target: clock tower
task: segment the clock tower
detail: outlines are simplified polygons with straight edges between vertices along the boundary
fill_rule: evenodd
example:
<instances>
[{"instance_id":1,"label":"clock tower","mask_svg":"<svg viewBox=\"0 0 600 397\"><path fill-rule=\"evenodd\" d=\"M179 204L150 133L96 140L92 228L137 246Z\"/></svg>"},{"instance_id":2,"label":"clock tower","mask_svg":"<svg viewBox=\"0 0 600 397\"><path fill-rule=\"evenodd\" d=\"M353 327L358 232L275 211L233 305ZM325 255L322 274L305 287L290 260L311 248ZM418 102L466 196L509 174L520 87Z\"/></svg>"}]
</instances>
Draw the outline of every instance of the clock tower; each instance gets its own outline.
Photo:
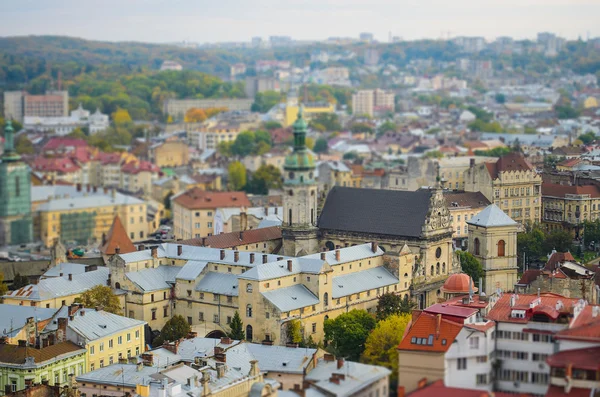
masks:
<instances>
[{"instance_id":1,"label":"clock tower","mask_svg":"<svg viewBox=\"0 0 600 397\"><path fill-rule=\"evenodd\" d=\"M290 256L299 256L318 252L317 230L317 185L315 179L315 163L313 155L308 151L305 143L308 124L303 117L303 107L299 108L297 119L293 124L294 144L293 152L286 157L284 165L284 185L283 206L284 212L282 229L283 245L284 254Z\"/></svg>"}]
</instances>

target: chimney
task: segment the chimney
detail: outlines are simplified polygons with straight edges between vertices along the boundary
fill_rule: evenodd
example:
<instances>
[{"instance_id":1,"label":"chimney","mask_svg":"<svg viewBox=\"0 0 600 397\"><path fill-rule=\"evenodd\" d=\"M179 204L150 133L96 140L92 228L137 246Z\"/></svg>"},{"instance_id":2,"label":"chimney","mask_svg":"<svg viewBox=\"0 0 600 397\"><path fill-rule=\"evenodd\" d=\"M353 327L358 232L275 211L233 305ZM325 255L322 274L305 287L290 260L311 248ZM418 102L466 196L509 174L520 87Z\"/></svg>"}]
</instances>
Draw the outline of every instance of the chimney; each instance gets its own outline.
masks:
<instances>
[{"instance_id":1,"label":"chimney","mask_svg":"<svg viewBox=\"0 0 600 397\"><path fill-rule=\"evenodd\" d=\"M243 233L244 235L243 231L240 231L239 234L239 240L243 240Z\"/></svg>"},{"instance_id":2,"label":"chimney","mask_svg":"<svg viewBox=\"0 0 600 397\"><path fill-rule=\"evenodd\" d=\"M274 214L277 215L278 215L278 208L276 205L274 208Z\"/></svg>"},{"instance_id":3,"label":"chimney","mask_svg":"<svg viewBox=\"0 0 600 397\"><path fill-rule=\"evenodd\" d=\"M333 362L335 359L333 355L328 353L326 353L323 358L325 360L323 361L329 362Z\"/></svg>"},{"instance_id":4,"label":"chimney","mask_svg":"<svg viewBox=\"0 0 600 397\"><path fill-rule=\"evenodd\" d=\"M118 246L116 247L115 248L115 254L118 254L116 255L120 254L120 247Z\"/></svg>"},{"instance_id":5,"label":"chimney","mask_svg":"<svg viewBox=\"0 0 600 397\"><path fill-rule=\"evenodd\" d=\"M218 346L214 346L214 355L220 354L224 352L224 349L222 347Z\"/></svg>"},{"instance_id":6,"label":"chimney","mask_svg":"<svg viewBox=\"0 0 600 397\"><path fill-rule=\"evenodd\" d=\"M102 233L102 245L103 247L106 243L106 234L104 233Z\"/></svg>"},{"instance_id":7,"label":"chimney","mask_svg":"<svg viewBox=\"0 0 600 397\"><path fill-rule=\"evenodd\" d=\"M80 310L80 312L79 312L82 317L85 315L85 310Z\"/></svg>"},{"instance_id":8,"label":"chimney","mask_svg":"<svg viewBox=\"0 0 600 397\"><path fill-rule=\"evenodd\" d=\"M336 261L338 261L339 263L341 255L340 253L340 250L338 249L336 249L335 254Z\"/></svg>"},{"instance_id":9,"label":"chimney","mask_svg":"<svg viewBox=\"0 0 600 397\"><path fill-rule=\"evenodd\" d=\"M225 374L225 364L220 362L218 363L216 363L217 377L219 379L223 378Z\"/></svg>"},{"instance_id":10,"label":"chimney","mask_svg":"<svg viewBox=\"0 0 600 397\"><path fill-rule=\"evenodd\" d=\"M265 262L266 264L268 260L268 256L267 254L263 254L262 257L262 261L263 265Z\"/></svg>"},{"instance_id":11,"label":"chimney","mask_svg":"<svg viewBox=\"0 0 600 397\"><path fill-rule=\"evenodd\" d=\"M321 260L325 261L326 259L326 254L325 252L321 252L320 256Z\"/></svg>"},{"instance_id":12,"label":"chimney","mask_svg":"<svg viewBox=\"0 0 600 397\"><path fill-rule=\"evenodd\" d=\"M442 318L441 314L437 314L436 317L436 332L435 330L436 335L436 339L438 338L440 334L441 322Z\"/></svg>"},{"instance_id":13,"label":"chimney","mask_svg":"<svg viewBox=\"0 0 600 397\"><path fill-rule=\"evenodd\" d=\"M222 337L221 340L221 344L227 345L232 343L232 339L228 337Z\"/></svg>"},{"instance_id":14,"label":"chimney","mask_svg":"<svg viewBox=\"0 0 600 397\"><path fill-rule=\"evenodd\" d=\"M201 246L204 247L206 246L206 237L202 237L201 242Z\"/></svg>"},{"instance_id":15,"label":"chimney","mask_svg":"<svg viewBox=\"0 0 600 397\"><path fill-rule=\"evenodd\" d=\"M157 247L155 246L151 248L151 255L153 258L157 258Z\"/></svg>"},{"instance_id":16,"label":"chimney","mask_svg":"<svg viewBox=\"0 0 600 397\"><path fill-rule=\"evenodd\" d=\"M221 363L226 363L226 354L224 351L221 353L215 354L214 359L215 357L215 360Z\"/></svg>"},{"instance_id":17,"label":"chimney","mask_svg":"<svg viewBox=\"0 0 600 397\"><path fill-rule=\"evenodd\" d=\"M378 243L376 242L372 242L371 245L371 249L373 253L377 253L378 249Z\"/></svg>"},{"instance_id":18,"label":"chimney","mask_svg":"<svg viewBox=\"0 0 600 397\"><path fill-rule=\"evenodd\" d=\"M69 273L68 276L68 280L71 281L73 280L73 278L71 273Z\"/></svg>"},{"instance_id":19,"label":"chimney","mask_svg":"<svg viewBox=\"0 0 600 397\"><path fill-rule=\"evenodd\" d=\"M182 245L177 245L177 255L180 256L182 255Z\"/></svg>"},{"instance_id":20,"label":"chimney","mask_svg":"<svg viewBox=\"0 0 600 397\"><path fill-rule=\"evenodd\" d=\"M249 259L251 264L254 263L255 255L254 253L250 253L249 255Z\"/></svg>"},{"instance_id":21,"label":"chimney","mask_svg":"<svg viewBox=\"0 0 600 397\"><path fill-rule=\"evenodd\" d=\"M269 207L267 206L265 206L265 216L268 216L269 214Z\"/></svg>"},{"instance_id":22,"label":"chimney","mask_svg":"<svg viewBox=\"0 0 600 397\"><path fill-rule=\"evenodd\" d=\"M97 186L94 185L93 188L93 193L97 193Z\"/></svg>"},{"instance_id":23,"label":"chimney","mask_svg":"<svg viewBox=\"0 0 600 397\"><path fill-rule=\"evenodd\" d=\"M144 366L144 362L138 362L136 366L136 372L138 372L142 371L142 370Z\"/></svg>"},{"instance_id":24,"label":"chimney","mask_svg":"<svg viewBox=\"0 0 600 397\"><path fill-rule=\"evenodd\" d=\"M62 318L58 318L58 330L62 330L62 333L57 333L57 335L62 335L62 336L59 340L57 337L57 343L59 343L65 341L65 337L67 332L67 328L68 320L67 318L61 317Z\"/></svg>"},{"instance_id":25,"label":"chimney","mask_svg":"<svg viewBox=\"0 0 600 397\"><path fill-rule=\"evenodd\" d=\"M77 183L76 186L77 192L81 192L82 187L81 183Z\"/></svg>"},{"instance_id":26,"label":"chimney","mask_svg":"<svg viewBox=\"0 0 600 397\"><path fill-rule=\"evenodd\" d=\"M336 245L335 248L336 250L340 249L340 245Z\"/></svg>"},{"instance_id":27,"label":"chimney","mask_svg":"<svg viewBox=\"0 0 600 397\"><path fill-rule=\"evenodd\" d=\"M179 353L178 352L179 339L175 341L166 343L164 343L162 347L166 349L172 353L175 354Z\"/></svg>"},{"instance_id":28,"label":"chimney","mask_svg":"<svg viewBox=\"0 0 600 397\"><path fill-rule=\"evenodd\" d=\"M144 365L148 366L152 366L153 364L153 354L151 353L147 352L141 354L140 357Z\"/></svg>"},{"instance_id":29,"label":"chimney","mask_svg":"<svg viewBox=\"0 0 600 397\"><path fill-rule=\"evenodd\" d=\"M64 274L61 272L59 273L59 277L63 277Z\"/></svg>"},{"instance_id":30,"label":"chimney","mask_svg":"<svg viewBox=\"0 0 600 397\"><path fill-rule=\"evenodd\" d=\"M277 261L279 261L283 260L283 257L279 256L277 257Z\"/></svg>"},{"instance_id":31,"label":"chimney","mask_svg":"<svg viewBox=\"0 0 600 397\"><path fill-rule=\"evenodd\" d=\"M222 249L220 251L220 260L224 260L225 256L225 251L226 250Z\"/></svg>"},{"instance_id":32,"label":"chimney","mask_svg":"<svg viewBox=\"0 0 600 397\"><path fill-rule=\"evenodd\" d=\"M338 385L340 384L340 379L336 376L334 375L336 374L332 374L332 375L329 380L329 381Z\"/></svg>"},{"instance_id":33,"label":"chimney","mask_svg":"<svg viewBox=\"0 0 600 397\"><path fill-rule=\"evenodd\" d=\"M342 368L344 364L344 359L342 358L337 358L337 368L338 370Z\"/></svg>"},{"instance_id":34,"label":"chimney","mask_svg":"<svg viewBox=\"0 0 600 397\"><path fill-rule=\"evenodd\" d=\"M292 260L287 260L287 270L291 272L292 272Z\"/></svg>"},{"instance_id":35,"label":"chimney","mask_svg":"<svg viewBox=\"0 0 600 397\"><path fill-rule=\"evenodd\" d=\"M86 184L86 191L89 193L91 189L90 184Z\"/></svg>"}]
</instances>

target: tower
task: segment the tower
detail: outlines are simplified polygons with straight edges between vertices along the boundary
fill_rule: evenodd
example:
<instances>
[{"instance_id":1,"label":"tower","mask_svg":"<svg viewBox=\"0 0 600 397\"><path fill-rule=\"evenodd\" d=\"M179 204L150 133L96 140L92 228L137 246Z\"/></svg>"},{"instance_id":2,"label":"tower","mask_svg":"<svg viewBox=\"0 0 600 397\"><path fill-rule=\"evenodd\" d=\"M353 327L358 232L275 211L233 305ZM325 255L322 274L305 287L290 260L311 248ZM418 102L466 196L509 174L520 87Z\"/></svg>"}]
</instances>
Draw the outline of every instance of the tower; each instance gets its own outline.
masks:
<instances>
[{"instance_id":1,"label":"tower","mask_svg":"<svg viewBox=\"0 0 600 397\"><path fill-rule=\"evenodd\" d=\"M23 244L33 241L32 230L31 207L31 183L30 169L21 159L14 147L14 140L13 129L11 121L6 122L4 138L5 138L4 153L1 158L0 167L0 246L4 245Z\"/></svg>"},{"instance_id":2,"label":"tower","mask_svg":"<svg viewBox=\"0 0 600 397\"><path fill-rule=\"evenodd\" d=\"M500 288L504 291L513 291L517 280L517 236L519 225L493 203L467 221L468 227L468 251L472 254L481 262L485 274L484 287L484 292L489 295L495 292Z\"/></svg>"},{"instance_id":3,"label":"tower","mask_svg":"<svg viewBox=\"0 0 600 397\"><path fill-rule=\"evenodd\" d=\"M307 124L303 117L303 107L299 108L297 119L293 124L294 144L293 152L286 157L284 165L284 188L283 205L284 213L282 229L284 255L295 256L304 255L317 252L318 247L316 222L317 212L317 185L315 181L315 162L313 157L306 147L305 140L306 140Z\"/></svg>"}]
</instances>

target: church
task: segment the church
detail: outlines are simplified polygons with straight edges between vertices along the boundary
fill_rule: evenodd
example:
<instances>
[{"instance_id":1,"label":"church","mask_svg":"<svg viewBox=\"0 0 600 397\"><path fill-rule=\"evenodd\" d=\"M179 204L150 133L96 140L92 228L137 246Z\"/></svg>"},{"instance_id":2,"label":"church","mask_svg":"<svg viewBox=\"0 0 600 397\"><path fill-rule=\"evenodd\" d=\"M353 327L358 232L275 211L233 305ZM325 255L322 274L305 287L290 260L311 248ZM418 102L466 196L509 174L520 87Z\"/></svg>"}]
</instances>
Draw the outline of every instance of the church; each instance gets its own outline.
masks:
<instances>
[{"instance_id":1,"label":"church","mask_svg":"<svg viewBox=\"0 0 600 397\"><path fill-rule=\"evenodd\" d=\"M315 177L315 160L305 144L307 125L301 110L293 126L294 138L294 151L286 159L284 167L284 193L283 198L284 216L282 228L283 254L296 257L376 241L391 262L405 246L410 250L412 258L412 271L398 276L410 285L412 297L423 307L436 303L441 294L440 289L448 275L461 270L453 250L450 214L443 197L442 190L439 186L432 189L422 189L415 192L354 188L336 186L331 189L319 214L318 210L318 195Z\"/></svg>"}]
</instances>

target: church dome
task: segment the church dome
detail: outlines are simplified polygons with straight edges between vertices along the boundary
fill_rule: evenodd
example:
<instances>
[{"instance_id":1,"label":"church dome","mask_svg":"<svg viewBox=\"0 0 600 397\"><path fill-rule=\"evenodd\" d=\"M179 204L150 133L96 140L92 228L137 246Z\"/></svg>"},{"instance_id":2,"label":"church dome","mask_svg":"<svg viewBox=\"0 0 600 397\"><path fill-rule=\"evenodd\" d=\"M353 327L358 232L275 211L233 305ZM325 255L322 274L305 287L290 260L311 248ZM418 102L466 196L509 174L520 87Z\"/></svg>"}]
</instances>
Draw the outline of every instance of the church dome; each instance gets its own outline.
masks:
<instances>
[{"instance_id":1,"label":"church dome","mask_svg":"<svg viewBox=\"0 0 600 397\"><path fill-rule=\"evenodd\" d=\"M478 290L474 285L470 276L464 273L458 273L450 276L445 282L442 288L444 293L455 294L469 294L469 287L471 284L473 292L475 292Z\"/></svg>"}]
</instances>

